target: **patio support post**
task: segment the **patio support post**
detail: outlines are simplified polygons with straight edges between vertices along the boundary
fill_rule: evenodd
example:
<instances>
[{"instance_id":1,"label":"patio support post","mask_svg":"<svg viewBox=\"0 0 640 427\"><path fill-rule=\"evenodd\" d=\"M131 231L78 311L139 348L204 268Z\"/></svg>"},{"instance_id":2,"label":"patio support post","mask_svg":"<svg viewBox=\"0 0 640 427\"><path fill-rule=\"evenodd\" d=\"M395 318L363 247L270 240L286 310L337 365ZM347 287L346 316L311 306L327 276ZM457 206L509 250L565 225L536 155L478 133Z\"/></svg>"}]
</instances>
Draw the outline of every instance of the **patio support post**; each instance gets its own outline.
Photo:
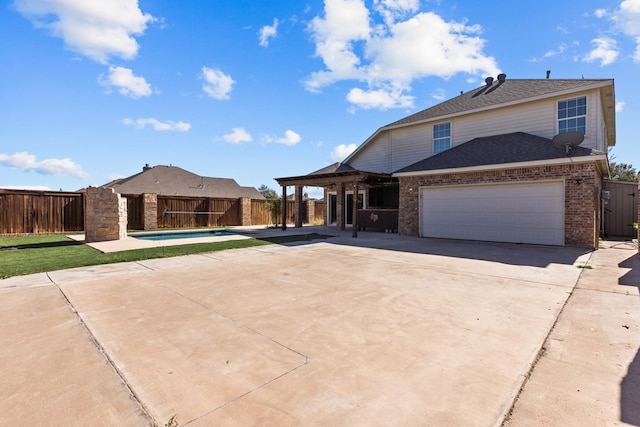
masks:
<instances>
[{"instance_id":1,"label":"patio support post","mask_svg":"<svg viewBox=\"0 0 640 427\"><path fill-rule=\"evenodd\" d=\"M347 228L345 227L346 219L346 197L345 184L342 182L338 184L337 193L337 213L336 224L338 229L343 231Z\"/></svg>"},{"instance_id":2,"label":"patio support post","mask_svg":"<svg viewBox=\"0 0 640 427\"><path fill-rule=\"evenodd\" d=\"M358 226L357 222L358 212L358 194L359 186L356 180L353 185L353 189L354 191L352 199L352 237L356 238L358 234Z\"/></svg>"},{"instance_id":3,"label":"patio support post","mask_svg":"<svg viewBox=\"0 0 640 427\"><path fill-rule=\"evenodd\" d=\"M286 224L287 220L287 190L286 185L282 187L282 196L281 203L282 225L282 230L286 232L287 226Z\"/></svg>"},{"instance_id":4,"label":"patio support post","mask_svg":"<svg viewBox=\"0 0 640 427\"><path fill-rule=\"evenodd\" d=\"M303 187L298 185L295 188L295 227L301 228L303 224Z\"/></svg>"}]
</instances>

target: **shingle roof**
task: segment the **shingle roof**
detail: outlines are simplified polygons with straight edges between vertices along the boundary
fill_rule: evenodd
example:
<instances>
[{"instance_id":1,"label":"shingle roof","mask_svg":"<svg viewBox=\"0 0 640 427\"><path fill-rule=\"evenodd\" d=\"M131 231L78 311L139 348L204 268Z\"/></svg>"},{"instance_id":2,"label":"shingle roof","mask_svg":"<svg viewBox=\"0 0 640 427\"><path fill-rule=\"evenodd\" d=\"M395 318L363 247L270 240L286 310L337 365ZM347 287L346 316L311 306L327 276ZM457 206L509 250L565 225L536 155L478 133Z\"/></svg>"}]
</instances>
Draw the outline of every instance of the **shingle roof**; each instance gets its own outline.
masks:
<instances>
[{"instance_id":1,"label":"shingle roof","mask_svg":"<svg viewBox=\"0 0 640 427\"><path fill-rule=\"evenodd\" d=\"M546 95L551 95L565 91L576 91L598 83L613 82L612 79L507 79L502 82L496 81L490 86L486 85L467 92L444 102L391 123L382 128L396 126L474 110Z\"/></svg>"},{"instance_id":2,"label":"shingle roof","mask_svg":"<svg viewBox=\"0 0 640 427\"><path fill-rule=\"evenodd\" d=\"M435 170L461 168L488 165L526 162L533 161L557 159L568 157L580 157L598 154L604 154L599 151L579 146L571 149L568 155L564 148L558 148L553 145L552 140L522 132L512 133L473 139L467 142L398 170L394 173L430 171Z\"/></svg>"},{"instance_id":3,"label":"shingle roof","mask_svg":"<svg viewBox=\"0 0 640 427\"><path fill-rule=\"evenodd\" d=\"M236 198L245 197L255 199L265 198L254 187L241 187L234 179L224 178L203 177L175 166L158 165L150 168L145 167L142 172L123 179L116 180L104 185L104 187L112 188L117 192L123 194L133 194L154 193L160 195L172 195L196 197Z\"/></svg>"},{"instance_id":4,"label":"shingle roof","mask_svg":"<svg viewBox=\"0 0 640 427\"><path fill-rule=\"evenodd\" d=\"M317 175L321 175L325 174L334 173L346 172L356 170L349 165L344 164L339 162L333 164L309 174L310 176Z\"/></svg>"}]
</instances>

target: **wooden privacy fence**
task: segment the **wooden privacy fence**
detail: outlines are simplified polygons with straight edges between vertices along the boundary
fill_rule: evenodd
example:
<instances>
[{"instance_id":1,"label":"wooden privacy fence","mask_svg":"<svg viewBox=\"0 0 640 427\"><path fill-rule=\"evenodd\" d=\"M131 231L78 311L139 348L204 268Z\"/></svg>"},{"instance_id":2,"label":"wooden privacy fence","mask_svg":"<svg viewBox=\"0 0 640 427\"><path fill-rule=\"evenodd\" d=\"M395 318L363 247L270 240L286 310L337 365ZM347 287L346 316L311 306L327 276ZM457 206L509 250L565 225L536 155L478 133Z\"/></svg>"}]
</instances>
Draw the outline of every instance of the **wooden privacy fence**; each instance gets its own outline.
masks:
<instances>
[{"instance_id":1,"label":"wooden privacy fence","mask_svg":"<svg viewBox=\"0 0 640 427\"><path fill-rule=\"evenodd\" d=\"M157 228L220 227L242 225L240 206L240 199L195 198L176 196L167 196L157 195ZM262 199L252 199L250 225L274 225L274 220L271 208L271 201ZM126 195L128 206L128 228L134 230L140 230L144 228L143 208L143 197L139 195ZM308 209L308 201L303 202L303 223L324 224L326 205L324 201L314 200L314 217L310 219ZM287 204L287 224L295 224L295 201L289 200ZM277 224L282 225L282 215L278 209Z\"/></svg>"},{"instance_id":2,"label":"wooden privacy fence","mask_svg":"<svg viewBox=\"0 0 640 427\"><path fill-rule=\"evenodd\" d=\"M0 235L17 234L34 234L80 232L84 232L84 192L49 192L25 190L0 190ZM157 228L186 228L234 226L243 224L241 205L241 199L231 198L200 198L157 195ZM121 195L127 199L128 224L127 228L131 230L144 230L144 197L140 195ZM274 225L269 200L252 199L250 205L250 225ZM308 200L303 203L303 223L323 224L326 210L325 201L314 201L314 218L309 218ZM287 224L295 224L295 201L287 200ZM278 225L282 224L281 212L278 212Z\"/></svg>"},{"instance_id":3,"label":"wooden privacy fence","mask_svg":"<svg viewBox=\"0 0 640 427\"><path fill-rule=\"evenodd\" d=\"M240 199L229 199L195 198L172 196L158 196L158 228L179 228L202 227L215 227L241 225L240 210Z\"/></svg>"},{"instance_id":4,"label":"wooden privacy fence","mask_svg":"<svg viewBox=\"0 0 640 427\"><path fill-rule=\"evenodd\" d=\"M84 198L82 193L70 192L49 192L26 190L6 190L0 189L0 234L60 233L84 231Z\"/></svg>"}]
</instances>

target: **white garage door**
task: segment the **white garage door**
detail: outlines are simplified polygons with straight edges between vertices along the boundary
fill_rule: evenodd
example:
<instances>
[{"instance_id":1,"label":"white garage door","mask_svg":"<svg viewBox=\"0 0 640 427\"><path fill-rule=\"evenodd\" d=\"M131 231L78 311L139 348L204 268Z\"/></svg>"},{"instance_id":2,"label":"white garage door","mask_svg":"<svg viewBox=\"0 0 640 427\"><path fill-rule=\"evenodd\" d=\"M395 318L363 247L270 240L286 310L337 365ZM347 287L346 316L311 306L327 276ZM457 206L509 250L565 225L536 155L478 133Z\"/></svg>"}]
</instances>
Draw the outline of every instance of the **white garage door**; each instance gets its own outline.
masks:
<instances>
[{"instance_id":1,"label":"white garage door","mask_svg":"<svg viewBox=\"0 0 640 427\"><path fill-rule=\"evenodd\" d=\"M564 186L562 182L501 184L421 188L421 236L428 237L555 245L564 245Z\"/></svg>"}]
</instances>

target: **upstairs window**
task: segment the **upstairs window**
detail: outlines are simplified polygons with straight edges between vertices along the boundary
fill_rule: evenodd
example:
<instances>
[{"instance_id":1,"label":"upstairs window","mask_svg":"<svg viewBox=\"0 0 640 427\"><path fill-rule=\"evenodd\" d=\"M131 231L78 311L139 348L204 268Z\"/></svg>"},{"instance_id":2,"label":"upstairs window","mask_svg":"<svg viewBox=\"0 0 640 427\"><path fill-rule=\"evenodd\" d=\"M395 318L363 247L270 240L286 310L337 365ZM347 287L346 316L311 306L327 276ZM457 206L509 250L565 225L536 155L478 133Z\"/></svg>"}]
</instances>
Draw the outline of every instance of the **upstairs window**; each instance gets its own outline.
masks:
<instances>
[{"instance_id":1,"label":"upstairs window","mask_svg":"<svg viewBox=\"0 0 640 427\"><path fill-rule=\"evenodd\" d=\"M560 101L558 103L558 133L576 131L586 135L587 100L585 96L581 97Z\"/></svg>"},{"instance_id":2,"label":"upstairs window","mask_svg":"<svg viewBox=\"0 0 640 427\"><path fill-rule=\"evenodd\" d=\"M451 122L444 123L433 125L433 154L437 154L451 148Z\"/></svg>"}]
</instances>

